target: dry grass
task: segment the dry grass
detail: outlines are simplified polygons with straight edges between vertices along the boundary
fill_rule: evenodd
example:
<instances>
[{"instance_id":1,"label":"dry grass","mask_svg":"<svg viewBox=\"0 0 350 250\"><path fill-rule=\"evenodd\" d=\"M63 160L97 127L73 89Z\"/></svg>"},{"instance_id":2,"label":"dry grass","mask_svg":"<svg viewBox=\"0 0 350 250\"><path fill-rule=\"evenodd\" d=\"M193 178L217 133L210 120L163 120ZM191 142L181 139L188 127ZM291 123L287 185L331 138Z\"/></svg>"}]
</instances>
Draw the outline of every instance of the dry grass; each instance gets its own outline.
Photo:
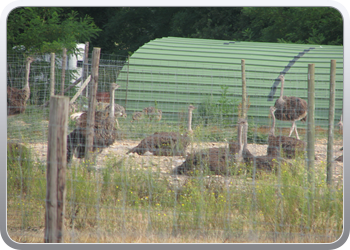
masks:
<instances>
[{"instance_id":1,"label":"dry grass","mask_svg":"<svg viewBox=\"0 0 350 250\"><path fill-rule=\"evenodd\" d=\"M200 234L202 233L176 236L169 234L156 234L137 232L138 231L120 233L120 232L113 233L96 230L86 230L82 231L76 230L66 230L63 243L332 243L339 239L332 237L326 237L312 234L308 235L300 234L291 234L282 237L278 235L268 234L261 232L257 234L252 233L247 236L225 237L223 232L210 235ZM10 238L17 243L44 243L44 229L34 231L12 231L8 232Z\"/></svg>"}]
</instances>

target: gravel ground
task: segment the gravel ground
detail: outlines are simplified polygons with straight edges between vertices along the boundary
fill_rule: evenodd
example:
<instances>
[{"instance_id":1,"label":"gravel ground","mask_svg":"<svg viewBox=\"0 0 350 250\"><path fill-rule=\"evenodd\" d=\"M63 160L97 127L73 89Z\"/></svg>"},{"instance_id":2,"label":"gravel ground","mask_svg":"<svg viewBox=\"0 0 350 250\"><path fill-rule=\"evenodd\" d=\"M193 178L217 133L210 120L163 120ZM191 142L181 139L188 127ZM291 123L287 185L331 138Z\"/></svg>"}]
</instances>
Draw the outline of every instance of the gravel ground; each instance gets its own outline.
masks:
<instances>
[{"instance_id":1,"label":"gravel ground","mask_svg":"<svg viewBox=\"0 0 350 250\"><path fill-rule=\"evenodd\" d=\"M136 146L140 141L124 140L121 141L117 141L111 146L105 149L98 155L95 167L98 169L104 167L105 163L104 162L107 157L113 156L127 164L131 163L135 166L139 166L141 168L147 168L151 167L153 171L160 171L163 176L169 179L183 181L189 177L183 176L176 176L178 177L171 176L172 169L182 164L185 158L180 156L169 157L163 156L140 156L136 154L126 154L128 150ZM325 163L327 159L327 139L320 139L316 141L315 148L315 158L316 156L315 164L316 168L325 167ZM227 143L206 142L204 143L194 143L186 149L189 152L211 147L227 147ZM45 163L47 154L47 145L38 143L30 145L34 149L39 160ZM255 144L248 144L248 150L255 155L265 155L267 151L267 145ZM341 162L334 161L334 180L337 182L342 182L343 178L343 163ZM342 146L342 141L334 141L334 159L343 153L340 149ZM79 161L78 159L74 158L73 161Z\"/></svg>"}]
</instances>

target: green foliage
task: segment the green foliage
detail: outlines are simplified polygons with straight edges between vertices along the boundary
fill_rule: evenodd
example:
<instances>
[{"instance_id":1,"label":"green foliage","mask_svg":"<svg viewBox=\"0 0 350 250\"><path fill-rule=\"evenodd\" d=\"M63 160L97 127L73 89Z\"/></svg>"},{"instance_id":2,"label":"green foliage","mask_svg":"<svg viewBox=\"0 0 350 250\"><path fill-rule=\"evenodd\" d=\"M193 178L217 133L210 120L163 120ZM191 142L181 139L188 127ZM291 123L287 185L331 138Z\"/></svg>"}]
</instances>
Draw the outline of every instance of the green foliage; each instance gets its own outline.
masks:
<instances>
[{"instance_id":1,"label":"green foliage","mask_svg":"<svg viewBox=\"0 0 350 250\"><path fill-rule=\"evenodd\" d=\"M339 11L333 8L327 7L268 7L246 7L242 9L242 20L245 20L250 23L248 29L242 34L250 39L247 40L266 42L280 42L297 43L320 44L338 45L342 44L343 32L343 24L342 17ZM253 35L251 36L247 35L247 33Z\"/></svg>"},{"instance_id":2,"label":"green foliage","mask_svg":"<svg viewBox=\"0 0 350 250\"><path fill-rule=\"evenodd\" d=\"M103 32L100 37L96 41L102 48L102 49L108 53L114 53L122 55L127 55L134 52L141 46L151 40L160 37L167 36L168 34L169 23L173 14L178 8L165 8L149 7L145 8L135 7L126 7L122 8L109 8L106 13L99 13L103 15L108 15L108 20L100 23L100 27L103 27Z\"/></svg>"},{"instance_id":3,"label":"green foliage","mask_svg":"<svg viewBox=\"0 0 350 250\"><path fill-rule=\"evenodd\" d=\"M268 142L268 134L266 134L262 133L257 130L257 126L253 121L249 119L249 125L247 135L247 139L248 143L265 144L269 143Z\"/></svg>"},{"instance_id":4,"label":"green foliage","mask_svg":"<svg viewBox=\"0 0 350 250\"><path fill-rule=\"evenodd\" d=\"M343 40L343 22L341 14L335 8L323 7L232 7L132 7L119 8L104 7L100 8L66 8L78 11L80 18L87 14L94 18L97 26L103 29L100 36L92 39L94 44L98 44L104 52L130 55L141 46L153 39L170 36L192 38L197 38L262 42L278 42L341 45Z\"/></svg>"},{"instance_id":5,"label":"green foliage","mask_svg":"<svg viewBox=\"0 0 350 250\"><path fill-rule=\"evenodd\" d=\"M192 8L180 8L174 15L171 21L171 26L170 34L171 36L188 37L199 38L214 39L231 40L234 33L238 31L238 26L236 25L239 21L241 8L203 7L196 7ZM187 25L190 23L192 25Z\"/></svg>"},{"instance_id":6,"label":"green foliage","mask_svg":"<svg viewBox=\"0 0 350 250\"><path fill-rule=\"evenodd\" d=\"M47 142L48 130L49 108L44 109L38 108L33 105L27 105L26 111L23 113L16 116L12 116L7 118L7 126L8 124L7 131L8 139L12 139L16 140L23 141L30 138L31 142Z\"/></svg>"},{"instance_id":7,"label":"green foliage","mask_svg":"<svg viewBox=\"0 0 350 250\"><path fill-rule=\"evenodd\" d=\"M24 196L37 195L43 198L43 196L37 193L40 189L44 188L45 184L41 180L37 181L36 178L40 178L45 168L42 164L35 161L35 157L33 156L33 152L24 145L14 142L7 142L7 186L9 190L10 188L12 193L16 193Z\"/></svg>"},{"instance_id":8,"label":"green foliage","mask_svg":"<svg viewBox=\"0 0 350 250\"><path fill-rule=\"evenodd\" d=\"M112 155L105 158L103 169L90 172L83 163L67 169L65 215L66 227L73 227L82 231L96 227L103 232L129 232L138 233L146 231L150 233L172 231L182 236L200 232L219 239L225 236L212 233L219 231L237 238L244 237L248 239L252 232L260 232L260 239L270 236L264 232L278 232L280 240L296 240L289 235L305 234L310 235L324 235L325 239L332 241L341 235L343 223L343 193L342 182L328 188L324 178L325 168L320 167L316 172L314 189L307 181L307 172L302 160L294 160L291 165L282 165L279 174L261 174L253 183L249 176L243 173L238 176L228 177L198 175L194 177L189 177L182 183L164 177L159 170L149 167L136 165L132 158L119 158ZM23 229L36 225L43 228L45 220L43 215L39 216L38 212L43 213L45 205L45 173L40 165L27 161L32 165L26 172L10 167L7 174L8 182L8 213L17 215L9 221L17 220ZM28 186L26 191L19 186Z\"/></svg>"},{"instance_id":9,"label":"green foliage","mask_svg":"<svg viewBox=\"0 0 350 250\"><path fill-rule=\"evenodd\" d=\"M22 167L27 170L30 166L31 154L29 149L25 146L21 144L14 142L8 141L7 144L7 168L10 169L18 169Z\"/></svg>"},{"instance_id":10,"label":"green foliage","mask_svg":"<svg viewBox=\"0 0 350 250\"><path fill-rule=\"evenodd\" d=\"M232 125L233 121L234 114L237 114L237 101L232 100L228 95L228 90L229 86L221 86L221 93L220 97L216 102L213 100L213 96L208 96L199 104L198 108L198 112L205 126L212 125L221 125L228 126Z\"/></svg>"},{"instance_id":11,"label":"green foliage","mask_svg":"<svg viewBox=\"0 0 350 250\"><path fill-rule=\"evenodd\" d=\"M75 52L76 43L88 41L92 38L97 36L97 33L102 30L95 25L91 17L85 16L80 19L77 17L78 13L74 11L67 13L63 13L63 8L49 7L22 7L13 10L8 16L7 25L7 47L10 51L15 46L21 51L25 50L26 53L38 53L59 52L64 48L66 48L68 52Z\"/></svg>"},{"instance_id":12,"label":"green foliage","mask_svg":"<svg viewBox=\"0 0 350 250\"><path fill-rule=\"evenodd\" d=\"M282 165L279 185L271 185L278 177L272 178L270 184L266 183L259 183L256 187L258 209L260 214L266 223L266 229L272 231L277 230L286 233L300 232L301 233L307 233L314 230L314 227L321 224L329 226L334 215L342 213L341 203L335 201L331 196L340 198L338 201L342 200L342 188L333 188L327 186L321 172L317 176L322 178L317 182L318 184L314 192L311 192L312 188L306 180L307 172L305 167L301 165L301 161L297 161L292 166L293 170L287 165ZM332 227L336 230L342 230L342 220L338 220ZM327 226L324 228L319 228L318 233L327 234ZM321 205L327 203L327 209ZM322 213L328 213L327 217ZM294 228L296 224L299 228Z\"/></svg>"}]
</instances>

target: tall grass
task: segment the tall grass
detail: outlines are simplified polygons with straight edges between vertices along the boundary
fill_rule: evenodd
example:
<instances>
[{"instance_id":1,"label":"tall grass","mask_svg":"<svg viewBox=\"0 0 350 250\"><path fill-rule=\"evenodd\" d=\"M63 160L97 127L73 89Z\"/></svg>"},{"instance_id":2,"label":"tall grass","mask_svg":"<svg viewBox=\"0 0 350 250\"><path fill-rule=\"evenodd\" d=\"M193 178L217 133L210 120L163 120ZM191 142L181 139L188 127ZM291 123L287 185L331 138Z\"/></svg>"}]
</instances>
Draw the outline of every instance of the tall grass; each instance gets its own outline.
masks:
<instances>
[{"instance_id":1,"label":"tall grass","mask_svg":"<svg viewBox=\"0 0 350 250\"><path fill-rule=\"evenodd\" d=\"M342 234L343 216L343 187L341 182L329 188L325 182L326 174L325 162L316 168L314 188L309 186L304 160L294 160L289 167L283 165L277 174L262 173L252 180L251 172L229 177L215 176L207 176L202 173L191 177L172 177L167 173L162 173L159 165L155 160L150 164L138 164L133 157L121 158L111 155L105 159L103 168L94 171L88 164L77 161L67 170L66 183L65 242L262 242L333 242ZM15 117L8 117L8 140L15 140L14 146L8 147L7 158L7 219L8 232L13 239L20 242L42 242L44 237L36 237L44 228L46 185L46 168L26 143L47 142L48 116L48 109L38 110L29 105L25 113ZM149 121L130 123L131 117L126 119L120 118L119 139L140 139L157 131L173 131L184 132L186 128L186 121L180 126L174 126L165 122ZM236 129L231 127L207 126L198 122L194 127L194 140L203 141L222 141L236 138ZM252 130L248 134L249 140L257 142L257 134L251 125ZM69 123L69 130L75 125ZM259 137L263 142L265 137Z\"/></svg>"},{"instance_id":2,"label":"tall grass","mask_svg":"<svg viewBox=\"0 0 350 250\"><path fill-rule=\"evenodd\" d=\"M334 187L328 187L325 182L325 167L316 174L316 181L313 194L307 180L307 175L303 161L293 161L292 166L282 165L278 174L260 174L255 180L246 175L228 177L214 176L203 176L183 177L183 182L178 186L175 179L154 169L137 165L131 157L123 159L110 155L105 161L105 167L99 170L92 170L83 164L77 163L67 170L65 229L66 242L80 242L79 237L73 239L73 235L83 235L87 232L95 232L96 241L126 242L132 239L137 243L141 239L146 242L216 242L333 242L341 235L343 220L343 188L341 183ZM23 233L29 229L43 230L44 224L46 184L45 167L36 163L34 155L29 154L25 164L12 163L8 165L8 187L8 227L10 236L13 229ZM14 233L14 239L18 239Z\"/></svg>"}]
</instances>

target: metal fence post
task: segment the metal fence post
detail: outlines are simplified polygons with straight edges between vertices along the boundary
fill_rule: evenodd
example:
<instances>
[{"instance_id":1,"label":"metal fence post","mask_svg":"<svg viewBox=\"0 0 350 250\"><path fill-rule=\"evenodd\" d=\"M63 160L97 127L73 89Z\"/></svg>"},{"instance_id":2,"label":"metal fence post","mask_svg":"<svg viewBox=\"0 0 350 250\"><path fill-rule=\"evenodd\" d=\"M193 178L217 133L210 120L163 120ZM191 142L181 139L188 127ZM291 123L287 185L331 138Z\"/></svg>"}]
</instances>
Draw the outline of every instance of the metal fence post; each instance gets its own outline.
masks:
<instances>
[{"instance_id":1,"label":"metal fence post","mask_svg":"<svg viewBox=\"0 0 350 250\"><path fill-rule=\"evenodd\" d=\"M336 65L336 60L331 60L330 79L330 87L329 108L329 117L328 134L327 155L327 182L328 186L333 184L332 180L333 172L333 151L334 129L334 122L335 100L335 87Z\"/></svg>"},{"instance_id":2,"label":"metal fence post","mask_svg":"<svg viewBox=\"0 0 350 250\"><path fill-rule=\"evenodd\" d=\"M315 85L314 87L315 79L315 64L309 64L308 67L308 108L307 123L308 121L307 130L307 146L308 168L308 180L311 185L312 191L314 190L315 172L314 164L315 158L315 123L314 119L315 105Z\"/></svg>"},{"instance_id":3,"label":"metal fence post","mask_svg":"<svg viewBox=\"0 0 350 250\"><path fill-rule=\"evenodd\" d=\"M245 61L243 58L241 61L242 79L242 118L246 119L247 117L247 106L246 99L247 95L246 88L246 84L245 67Z\"/></svg>"}]
</instances>

